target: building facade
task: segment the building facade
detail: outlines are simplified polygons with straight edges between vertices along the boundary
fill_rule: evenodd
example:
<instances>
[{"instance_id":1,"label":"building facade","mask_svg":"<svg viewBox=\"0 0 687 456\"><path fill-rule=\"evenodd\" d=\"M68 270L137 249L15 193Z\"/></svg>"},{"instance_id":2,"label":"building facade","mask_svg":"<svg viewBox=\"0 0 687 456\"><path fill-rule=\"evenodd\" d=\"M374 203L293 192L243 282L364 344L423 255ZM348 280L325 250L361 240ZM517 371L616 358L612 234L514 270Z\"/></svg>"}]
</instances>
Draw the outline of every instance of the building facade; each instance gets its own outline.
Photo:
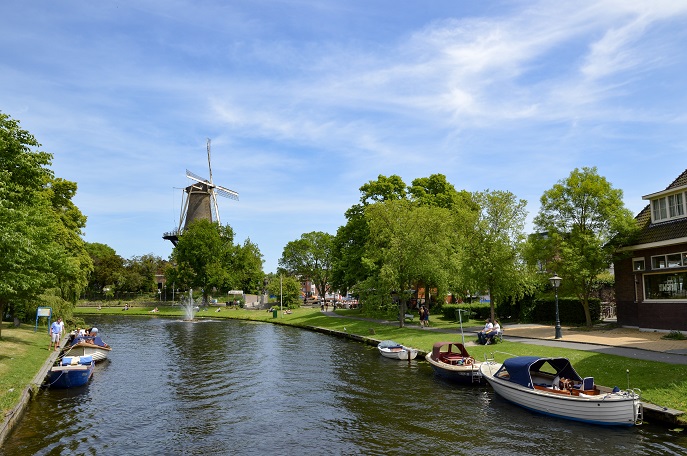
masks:
<instances>
[{"instance_id":1,"label":"building facade","mask_svg":"<svg viewBox=\"0 0 687 456\"><path fill-rule=\"evenodd\" d=\"M640 230L631 245L624 246L615 262L615 281L618 324L625 326L651 329L687 331L687 169L664 190L644 196L649 203L636 217Z\"/></svg>"}]
</instances>

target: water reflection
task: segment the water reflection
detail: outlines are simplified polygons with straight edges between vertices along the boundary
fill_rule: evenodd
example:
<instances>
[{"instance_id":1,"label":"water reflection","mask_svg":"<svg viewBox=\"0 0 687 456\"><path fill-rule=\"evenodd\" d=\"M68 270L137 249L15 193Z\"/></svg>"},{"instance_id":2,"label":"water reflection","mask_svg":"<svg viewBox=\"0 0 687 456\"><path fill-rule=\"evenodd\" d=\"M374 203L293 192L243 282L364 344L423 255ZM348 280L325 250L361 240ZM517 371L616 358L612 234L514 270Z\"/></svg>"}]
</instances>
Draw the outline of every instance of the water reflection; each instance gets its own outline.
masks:
<instances>
[{"instance_id":1,"label":"water reflection","mask_svg":"<svg viewBox=\"0 0 687 456\"><path fill-rule=\"evenodd\" d=\"M191 323L161 318L101 317L95 322L113 348L109 362L97 366L92 382L81 390L43 390L31 404L21 424L0 449L0 455L67 454L140 455L163 454L381 454L472 454L476 453L524 455L565 454L686 454L687 439L665 429L648 425L632 428L603 428L544 417L513 406L494 394L489 387L460 387L435 377L425 361L399 362L380 357L375 348L311 332L272 324L229 321Z\"/></svg>"}]
</instances>

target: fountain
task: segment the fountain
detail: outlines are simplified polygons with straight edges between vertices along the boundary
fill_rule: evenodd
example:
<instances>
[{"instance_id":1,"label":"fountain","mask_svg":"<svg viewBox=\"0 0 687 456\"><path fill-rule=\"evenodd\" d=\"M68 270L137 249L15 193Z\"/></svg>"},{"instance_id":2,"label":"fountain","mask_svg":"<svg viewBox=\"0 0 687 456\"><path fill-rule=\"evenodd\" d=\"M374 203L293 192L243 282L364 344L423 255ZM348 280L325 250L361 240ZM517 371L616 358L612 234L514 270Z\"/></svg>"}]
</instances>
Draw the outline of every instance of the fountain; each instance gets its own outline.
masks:
<instances>
[{"instance_id":1,"label":"fountain","mask_svg":"<svg viewBox=\"0 0 687 456\"><path fill-rule=\"evenodd\" d=\"M196 311L196 307L193 298L193 292L190 288L188 298L181 298L181 305L184 307L185 313L184 321L194 321L194 315Z\"/></svg>"}]
</instances>

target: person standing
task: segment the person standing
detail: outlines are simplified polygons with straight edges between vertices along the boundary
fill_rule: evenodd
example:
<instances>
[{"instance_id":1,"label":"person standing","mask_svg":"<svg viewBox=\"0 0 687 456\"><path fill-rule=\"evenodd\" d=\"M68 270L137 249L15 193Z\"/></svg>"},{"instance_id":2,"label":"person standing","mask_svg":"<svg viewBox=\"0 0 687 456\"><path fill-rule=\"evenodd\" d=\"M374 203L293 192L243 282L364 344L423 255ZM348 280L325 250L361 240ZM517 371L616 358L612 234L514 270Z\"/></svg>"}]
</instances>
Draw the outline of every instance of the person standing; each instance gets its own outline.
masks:
<instances>
[{"instance_id":1,"label":"person standing","mask_svg":"<svg viewBox=\"0 0 687 456\"><path fill-rule=\"evenodd\" d=\"M427 307L423 306L424 311L423 313L424 325L425 327L429 327L429 310Z\"/></svg>"},{"instance_id":2,"label":"person standing","mask_svg":"<svg viewBox=\"0 0 687 456\"><path fill-rule=\"evenodd\" d=\"M421 328L424 327L424 306L420 306L419 309L419 314L420 326Z\"/></svg>"},{"instance_id":3,"label":"person standing","mask_svg":"<svg viewBox=\"0 0 687 456\"><path fill-rule=\"evenodd\" d=\"M51 350L54 343L54 350L57 351L59 346L60 338L62 327L60 324L60 318L51 324L49 331L50 338L51 338L49 346L49 350Z\"/></svg>"}]
</instances>

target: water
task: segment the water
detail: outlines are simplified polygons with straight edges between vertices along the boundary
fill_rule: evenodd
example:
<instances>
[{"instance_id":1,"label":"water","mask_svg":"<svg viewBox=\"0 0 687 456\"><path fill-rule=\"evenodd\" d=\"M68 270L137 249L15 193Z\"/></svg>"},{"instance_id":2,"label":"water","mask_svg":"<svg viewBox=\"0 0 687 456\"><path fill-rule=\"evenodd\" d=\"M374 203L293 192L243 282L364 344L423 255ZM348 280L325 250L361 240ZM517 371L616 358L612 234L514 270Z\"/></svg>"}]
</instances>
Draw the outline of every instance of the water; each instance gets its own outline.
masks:
<instances>
[{"instance_id":1,"label":"water","mask_svg":"<svg viewBox=\"0 0 687 456\"><path fill-rule=\"evenodd\" d=\"M93 320L113 349L107 362L97 365L92 381L82 389L41 391L29 407L20 424L4 443L0 455L256 455L271 454L392 455L452 454L565 455L569 454L640 455L687 454L687 437L660 427L605 428L554 419L534 414L502 401L489 387L462 387L437 379L424 361L400 362L382 358L373 347L312 332L272 324L231 321L184 322L156 317L99 317Z\"/></svg>"}]
</instances>

